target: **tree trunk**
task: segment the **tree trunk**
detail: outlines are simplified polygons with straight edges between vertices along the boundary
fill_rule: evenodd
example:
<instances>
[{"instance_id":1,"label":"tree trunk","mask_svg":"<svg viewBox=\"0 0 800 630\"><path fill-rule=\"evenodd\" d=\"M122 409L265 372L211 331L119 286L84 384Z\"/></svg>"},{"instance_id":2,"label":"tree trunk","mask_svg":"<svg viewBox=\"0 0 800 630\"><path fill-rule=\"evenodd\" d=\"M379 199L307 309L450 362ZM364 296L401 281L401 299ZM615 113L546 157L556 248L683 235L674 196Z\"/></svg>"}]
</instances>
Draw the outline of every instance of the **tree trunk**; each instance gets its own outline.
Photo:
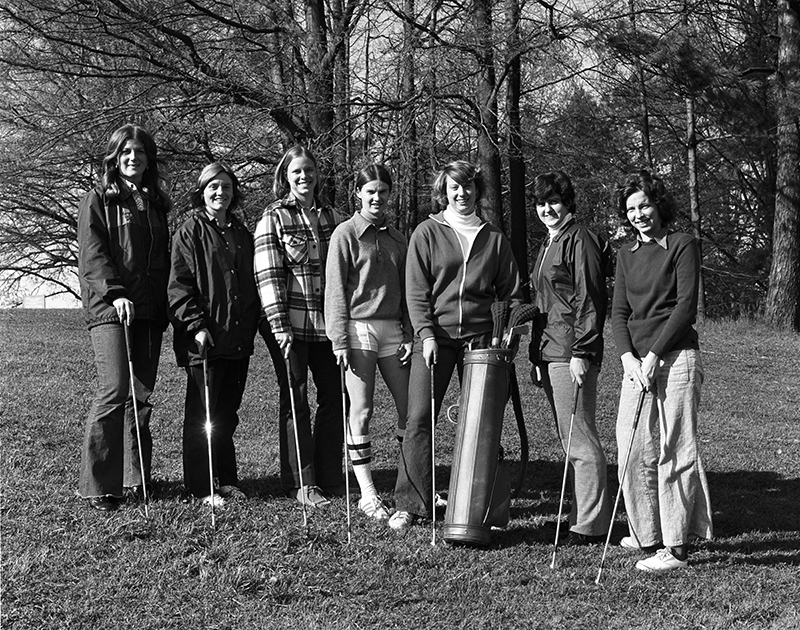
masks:
<instances>
[{"instance_id":1,"label":"tree trunk","mask_svg":"<svg viewBox=\"0 0 800 630\"><path fill-rule=\"evenodd\" d=\"M491 0L473 0L475 26L477 37L478 72L477 87L477 99L480 116L477 128L478 163L482 171L485 184L485 192L480 204L482 217L503 230L500 154L498 147L498 109L493 47L491 5Z\"/></svg>"},{"instance_id":2,"label":"tree trunk","mask_svg":"<svg viewBox=\"0 0 800 630\"><path fill-rule=\"evenodd\" d=\"M404 184L402 191L399 229L408 236L418 222L418 208L417 193L419 182L419 146L415 110L408 105L413 102L416 91L416 76L415 53L417 48L415 34L413 27L409 22L404 22L404 64L402 82L402 90L405 107L403 111L403 129L406 136L405 149L407 154L402 166L405 172L403 176ZM404 10L407 16L415 16L415 0L404 0Z\"/></svg>"},{"instance_id":3,"label":"tree trunk","mask_svg":"<svg viewBox=\"0 0 800 630\"><path fill-rule=\"evenodd\" d=\"M687 133L687 154L690 212L693 234L697 242L700 254L701 267L698 290L697 316L699 321L705 320L705 297L704 278L702 269L703 251L701 233L701 222L697 168L697 146L694 101L694 96L688 95L686 99Z\"/></svg>"},{"instance_id":4,"label":"tree trunk","mask_svg":"<svg viewBox=\"0 0 800 630\"><path fill-rule=\"evenodd\" d=\"M523 282L523 293L526 301L530 300L530 286L527 281L528 271L527 220L525 186L525 165L522 142L522 134L520 110L521 76L521 64L519 35L520 19L519 0L506 0L506 23L507 31L506 46L508 67L506 101L506 114L508 121L509 202L510 232L510 242Z\"/></svg>"},{"instance_id":5,"label":"tree trunk","mask_svg":"<svg viewBox=\"0 0 800 630\"><path fill-rule=\"evenodd\" d=\"M779 17L778 84L778 154L776 181L776 193L773 235L772 262L765 311L766 320L775 328L800 330L800 109L798 105L797 95L800 91L800 3L796 0L778 0Z\"/></svg>"},{"instance_id":6,"label":"tree trunk","mask_svg":"<svg viewBox=\"0 0 800 630\"><path fill-rule=\"evenodd\" d=\"M640 110L640 117L642 148L642 153L646 164L649 169L653 169L653 161L650 134L649 115L647 92L644 69L640 59L637 56L636 63L636 69L638 85L638 91ZM629 0L630 19L634 32L636 31L636 15L635 11L634 0Z\"/></svg>"},{"instance_id":7,"label":"tree trunk","mask_svg":"<svg viewBox=\"0 0 800 630\"><path fill-rule=\"evenodd\" d=\"M321 160L331 159L332 136L334 119L333 104L333 75L332 64L327 57L328 48L327 41L327 26L325 21L324 0L305 0L308 50L307 59L310 76L308 85L309 95L309 116L313 133L313 142L315 150ZM335 200L335 183L330 171L331 165L323 163L320 174L320 196L323 202L330 203Z\"/></svg>"}]
</instances>

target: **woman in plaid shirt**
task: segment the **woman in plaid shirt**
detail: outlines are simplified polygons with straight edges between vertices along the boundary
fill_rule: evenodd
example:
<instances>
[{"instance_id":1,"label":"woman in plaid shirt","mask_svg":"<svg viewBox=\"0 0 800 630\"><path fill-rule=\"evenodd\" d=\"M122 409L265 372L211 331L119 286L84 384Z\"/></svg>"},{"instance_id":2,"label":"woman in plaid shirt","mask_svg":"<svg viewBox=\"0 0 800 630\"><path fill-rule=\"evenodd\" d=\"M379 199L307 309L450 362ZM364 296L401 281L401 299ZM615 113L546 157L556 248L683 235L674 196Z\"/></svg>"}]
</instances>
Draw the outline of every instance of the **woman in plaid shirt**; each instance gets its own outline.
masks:
<instances>
[{"instance_id":1,"label":"woman in plaid shirt","mask_svg":"<svg viewBox=\"0 0 800 630\"><path fill-rule=\"evenodd\" d=\"M318 180L316 159L310 151L298 145L288 149L276 167L273 188L277 200L266 208L255 230L255 274L261 300L263 317L260 329L272 357L280 389L280 452L282 485L288 496L308 505L321 508L329 503L327 495L343 495L344 481L342 470L343 423L339 371L331 344L327 337L323 313L325 266L330 237L340 219L331 207L321 205L317 198ZM310 368L317 391L317 408L313 430L307 392L307 377ZM297 462L287 367L288 363L295 401L301 464ZM300 481L300 465L302 469L303 490Z\"/></svg>"}]
</instances>

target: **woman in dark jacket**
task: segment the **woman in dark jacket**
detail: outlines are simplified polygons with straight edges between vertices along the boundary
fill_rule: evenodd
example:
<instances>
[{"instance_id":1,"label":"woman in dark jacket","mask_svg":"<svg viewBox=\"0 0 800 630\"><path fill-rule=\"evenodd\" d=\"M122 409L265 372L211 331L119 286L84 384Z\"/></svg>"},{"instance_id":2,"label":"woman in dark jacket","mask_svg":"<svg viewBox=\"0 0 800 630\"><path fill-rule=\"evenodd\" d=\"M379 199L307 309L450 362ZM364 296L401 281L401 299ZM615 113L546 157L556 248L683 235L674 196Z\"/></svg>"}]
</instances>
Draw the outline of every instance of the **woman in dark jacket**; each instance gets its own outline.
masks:
<instances>
[{"instance_id":1,"label":"woman in dark jacket","mask_svg":"<svg viewBox=\"0 0 800 630\"><path fill-rule=\"evenodd\" d=\"M94 351L98 378L96 395L86 421L78 494L87 499L91 507L106 512L116 509L123 495L136 499L143 497L142 479L150 484L152 443L149 427L152 407L149 401L155 383L163 332L167 326L166 295L169 267L167 214L170 200L160 188L156 145L147 131L137 125L125 125L111 134L103 164L102 184L83 197L78 213L79 274L83 306ZM135 381L143 471L141 467L130 382L124 325L128 325Z\"/></svg>"},{"instance_id":2,"label":"woman in dark jacket","mask_svg":"<svg viewBox=\"0 0 800 630\"><path fill-rule=\"evenodd\" d=\"M178 364L187 370L187 383L183 437L184 485L192 495L221 506L225 497L240 496L233 435L239 422L238 413L244 390L258 322L260 307L253 271L253 239L247 228L233 213L241 201L238 179L229 167L216 161L203 169L192 197L193 214L175 233L172 243L172 262L169 286L169 313L175 330L174 348ZM203 359L208 361L209 394L212 454L215 493L211 494L208 464Z\"/></svg>"},{"instance_id":3,"label":"woman in dark jacket","mask_svg":"<svg viewBox=\"0 0 800 630\"><path fill-rule=\"evenodd\" d=\"M538 175L534 185L537 215L548 230L547 240L540 249L531 277L531 283L535 291L535 303L547 320L540 337L531 342L530 357L535 366L534 381L540 380L553 410L559 437L566 454L569 441L569 463L572 474L573 499L569 519L570 530L568 544L581 545L602 541L609 525L611 513L607 490L606 460L597 432L595 421L597 382L603 354L603 328L607 310L606 277L611 274L611 255L608 243L589 230L575 222L575 192L570 178L562 170ZM578 400L573 421L572 411L576 385ZM569 435L571 422L573 427L570 441Z\"/></svg>"}]
</instances>

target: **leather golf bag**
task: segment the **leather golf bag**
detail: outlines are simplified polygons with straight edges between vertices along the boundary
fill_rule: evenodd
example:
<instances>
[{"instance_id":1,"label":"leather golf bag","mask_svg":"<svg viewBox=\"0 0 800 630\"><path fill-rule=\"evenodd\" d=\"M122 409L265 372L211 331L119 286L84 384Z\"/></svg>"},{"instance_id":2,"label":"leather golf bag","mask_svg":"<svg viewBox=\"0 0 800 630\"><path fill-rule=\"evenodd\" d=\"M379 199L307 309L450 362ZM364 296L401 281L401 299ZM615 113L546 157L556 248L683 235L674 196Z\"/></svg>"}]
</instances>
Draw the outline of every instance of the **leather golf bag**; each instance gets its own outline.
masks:
<instances>
[{"instance_id":1,"label":"leather golf bag","mask_svg":"<svg viewBox=\"0 0 800 630\"><path fill-rule=\"evenodd\" d=\"M511 488L508 470L502 459L500 442L505 407L509 397L513 366L513 350L501 348L466 350L459 403L457 432L452 465L443 537L448 542L485 546L491 542L491 526L503 526L508 523Z\"/></svg>"}]
</instances>

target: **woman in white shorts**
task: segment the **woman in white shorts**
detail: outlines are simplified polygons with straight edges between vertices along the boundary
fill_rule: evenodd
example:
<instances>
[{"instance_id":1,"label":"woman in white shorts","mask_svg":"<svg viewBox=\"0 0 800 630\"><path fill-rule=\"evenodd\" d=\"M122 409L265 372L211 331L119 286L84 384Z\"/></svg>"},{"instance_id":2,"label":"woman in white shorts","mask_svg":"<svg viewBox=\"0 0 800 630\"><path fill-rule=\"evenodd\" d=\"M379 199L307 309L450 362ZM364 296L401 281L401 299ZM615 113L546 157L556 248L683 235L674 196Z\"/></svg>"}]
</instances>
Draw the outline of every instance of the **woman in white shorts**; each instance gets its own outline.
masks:
<instances>
[{"instance_id":1,"label":"woman in white shorts","mask_svg":"<svg viewBox=\"0 0 800 630\"><path fill-rule=\"evenodd\" d=\"M372 416L376 368L380 369L381 374L394 399L398 416L398 437L402 440L407 410L409 369L412 346L412 332L404 297L407 242L404 236L388 223L387 208L393 182L385 166L374 164L361 170L356 177L356 194L361 202L360 210L336 228L331 238L326 265L325 308L326 331L339 365L344 366L346 387L350 398L347 442L349 455L361 493L359 507L367 516L380 520L388 519L390 513L375 488L371 473L372 451L369 424Z\"/></svg>"}]
</instances>

